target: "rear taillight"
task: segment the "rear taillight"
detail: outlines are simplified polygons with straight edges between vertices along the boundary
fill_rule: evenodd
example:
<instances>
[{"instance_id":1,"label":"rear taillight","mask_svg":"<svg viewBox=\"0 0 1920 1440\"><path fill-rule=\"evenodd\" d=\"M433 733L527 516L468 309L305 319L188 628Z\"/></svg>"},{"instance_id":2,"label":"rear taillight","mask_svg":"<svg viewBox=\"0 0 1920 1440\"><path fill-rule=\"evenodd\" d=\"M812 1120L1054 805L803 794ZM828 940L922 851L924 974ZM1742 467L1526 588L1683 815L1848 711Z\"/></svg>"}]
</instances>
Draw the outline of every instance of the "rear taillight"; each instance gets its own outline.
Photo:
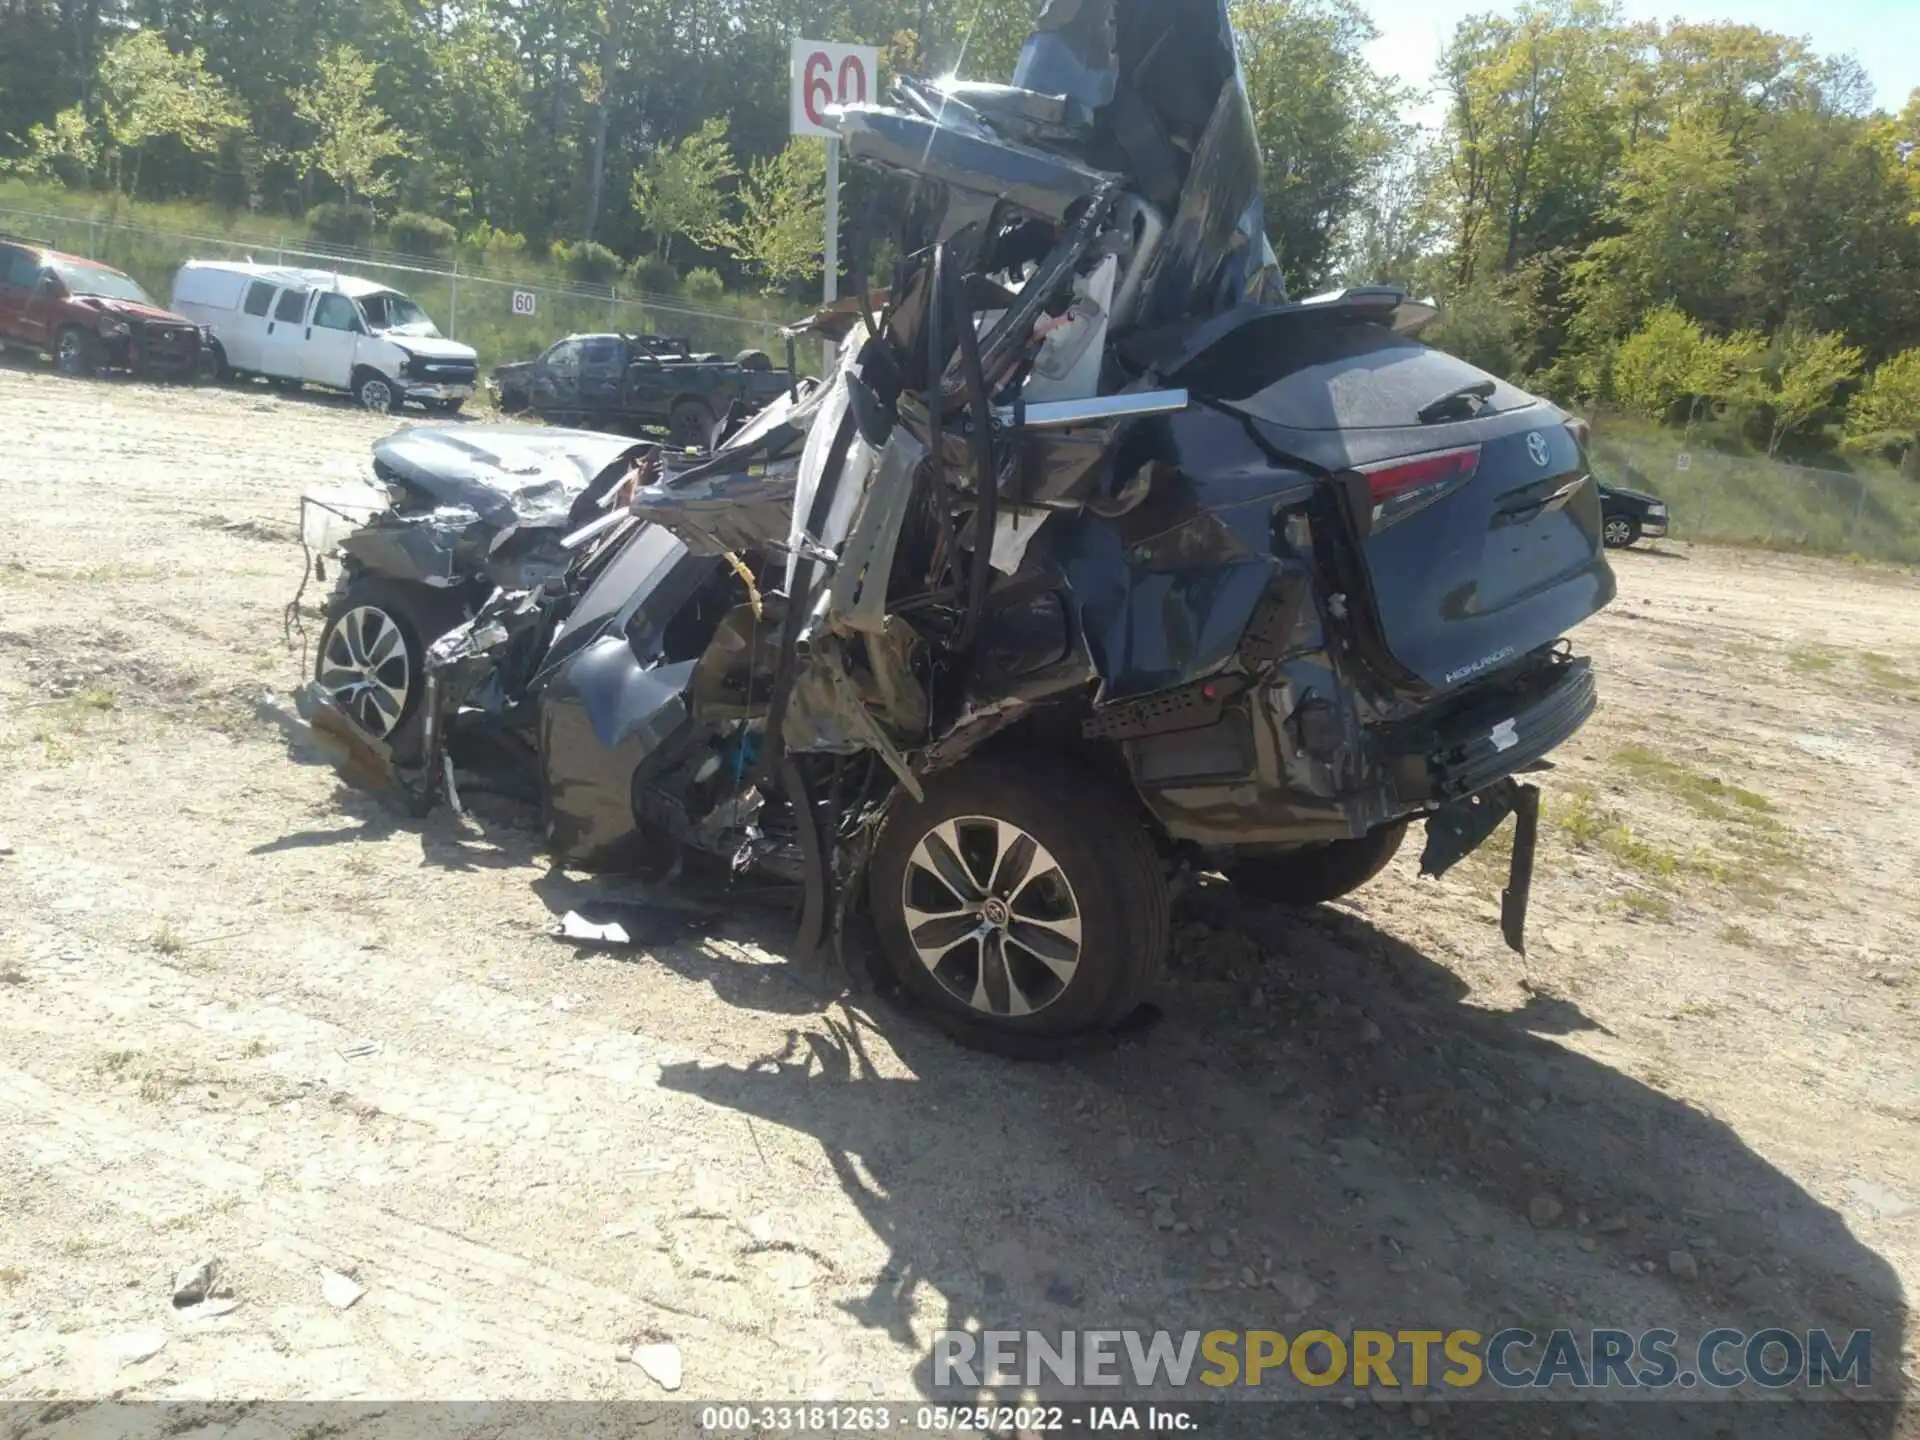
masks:
<instances>
[{"instance_id":1,"label":"rear taillight","mask_svg":"<svg viewBox=\"0 0 1920 1440\"><path fill-rule=\"evenodd\" d=\"M1472 480L1478 469L1482 448L1477 445L1383 462L1358 469L1368 488L1373 533L1379 532L1438 501Z\"/></svg>"}]
</instances>

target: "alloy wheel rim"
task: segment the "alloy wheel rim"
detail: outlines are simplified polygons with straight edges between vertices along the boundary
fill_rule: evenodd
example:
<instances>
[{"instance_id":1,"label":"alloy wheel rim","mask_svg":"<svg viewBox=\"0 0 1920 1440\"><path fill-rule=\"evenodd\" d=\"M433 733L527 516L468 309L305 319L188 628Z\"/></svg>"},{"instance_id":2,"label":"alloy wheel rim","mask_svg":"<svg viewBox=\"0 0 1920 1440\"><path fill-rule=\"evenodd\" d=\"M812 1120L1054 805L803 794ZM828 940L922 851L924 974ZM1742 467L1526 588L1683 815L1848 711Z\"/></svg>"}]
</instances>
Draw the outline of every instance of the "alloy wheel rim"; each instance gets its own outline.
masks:
<instances>
[{"instance_id":1,"label":"alloy wheel rim","mask_svg":"<svg viewBox=\"0 0 1920 1440\"><path fill-rule=\"evenodd\" d=\"M71 331L61 335L58 347L58 357L61 368L70 371L78 369L82 360L83 350L80 337Z\"/></svg>"},{"instance_id":2,"label":"alloy wheel rim","mask_svg":"<svg viewBox=\"0 0 1920 1440\"><path fill-rule=\"evenodd\" d=\"M359 607L346 613L330 634L321 659L319 683L336 704L371 735L384 740L398 728L412 692L413 665L405 639L393 617L377 607Z\"/></svg>"},{"instance_id":3,"label":"alloy wheel rim","mask_svg":"<svg viewBox=\"0 0 1920 1440\"><path fill-rule=\"evenodd\" d=\"M903 906L910 941L921 964L949 994L978 1014L1001 1020L1035 1016L1057 1004L1073 983L1083 956L1083 914L1071 882L1051 852L1021 827L992 817L962 817L935 825L912 851L903 881Z\"/></svg>"},{"instance_id":4,"label":"alloy wheel rim","mask_svg":"<svg viewBox=\"0 0 1920 1440\"><path fill-rule=\"evenodd\" d=\"M390 387L384 381L369 381L362 388L361 397L363 406L371 412L378 414L390 413L392 406L392 395Z\"/></svg>"},{"instance_id":5,"label":"alloy wheel rim","mask_svg":"<svg viewBox=\"0 0 1920 1440\"><path fill-rule=\"evenodd\" d=\"M1605 529L1606 537L1609 542L1617 546L1626 544L1631 534L1630 526L1623 520L1615 519L1607 522Z\"/></svg>"}]
</instances>

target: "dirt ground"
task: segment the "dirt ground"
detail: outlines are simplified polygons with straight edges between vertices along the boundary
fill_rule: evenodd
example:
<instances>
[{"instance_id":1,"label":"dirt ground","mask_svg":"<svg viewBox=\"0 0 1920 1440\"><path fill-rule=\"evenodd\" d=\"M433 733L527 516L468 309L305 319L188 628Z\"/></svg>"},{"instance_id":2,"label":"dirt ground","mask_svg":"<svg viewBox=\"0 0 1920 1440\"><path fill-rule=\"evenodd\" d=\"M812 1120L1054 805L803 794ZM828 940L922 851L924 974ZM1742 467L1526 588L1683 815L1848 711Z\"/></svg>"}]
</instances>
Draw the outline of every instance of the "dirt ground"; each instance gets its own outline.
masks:
<instances>
[{"instance_id":1,"label":"dirt ground","mask_svg":"<svg viewBox=\"0 0 1920 1440\"><path fill-rule=\"evenodd\" d=\"M583 956L547 937L556 912L619 885L551 873L513 817L407 823L290 756L257 702L302 680L282 619L299 577L298 493L359 474L385 422L317 398L78 382L15 367L0 374L0 1398L662 1398L633 1347L677 1345L687 1397L913 1399L930 1391L930 1336L943 1329L1589 1326L1872 1328L1882 1389L1920 1379L1907 1298L1920 1280L1920 753L1920 582L1910 573L1673 544L1620 558L1621 602L1575 637L1601 671L1605 708L1551 774L1529 959L1509 955L1494 924L1502 863L1483 855L1438 885L1418 879L1415 846L1353 904L1295 913L1203 886L1181 920L1157 1029L1046 1067L969 1054L887 1009L847 999L828 970L783 963L779 921L745 910L639 957ZM1907 1435L1915 1423L1882 1407L1744 1406L1738 1433ZM1312 1417L1328 1433L1493 1433L1492 1407L1360 1406ZM173 1310L174 1272L216 1256L238 1306L219 1316ZM344 1311L323 1297L323 1268L351 1275L365 1296ZM1566 1421L1533 1405L1523 1433L1567 1434ZM1678 1407L1672 1433L1728 1433Z\"/></svg>"}]
</instances>

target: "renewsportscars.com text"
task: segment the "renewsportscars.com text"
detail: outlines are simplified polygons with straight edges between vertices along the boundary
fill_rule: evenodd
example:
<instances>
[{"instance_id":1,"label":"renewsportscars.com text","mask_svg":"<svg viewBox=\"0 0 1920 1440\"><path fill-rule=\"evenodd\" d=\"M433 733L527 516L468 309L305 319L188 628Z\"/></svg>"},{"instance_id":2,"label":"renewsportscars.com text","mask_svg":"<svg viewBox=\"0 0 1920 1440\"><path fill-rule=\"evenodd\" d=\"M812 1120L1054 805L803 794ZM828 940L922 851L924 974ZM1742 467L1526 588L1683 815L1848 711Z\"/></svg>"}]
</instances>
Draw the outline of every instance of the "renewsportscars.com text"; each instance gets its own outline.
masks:
<instances>
[{"instance_id":1,"label":"renewsportscars.com text","mask_svg":"<svg viewBox=\"0 0 1920 1440\"><path fill-rule=\"evenodd\" d=\"M1401 1389L1443 1386L1462 1393L1532 1391L1672 1392L1689 1390L1870 1388L1873 1374L1871 1333L1774 1328L1750 1332L1718 1328L1687 1342L1674 1330L1560 1329L1542 1335L1528 1330L1356 1330L1347 1336L1316 1329L1290 1336L1270 1331L1152 1332L1109 1330L1049 1333L1012 1331L944 1332L934 1337L933 1382L939 1390L1063 1387L1069 1391L1127 1388L1140 1391L1187 1391L1197 1396L1240 1389L1322 1395L1334 1387Z\"/></svg>"}]
</instances>

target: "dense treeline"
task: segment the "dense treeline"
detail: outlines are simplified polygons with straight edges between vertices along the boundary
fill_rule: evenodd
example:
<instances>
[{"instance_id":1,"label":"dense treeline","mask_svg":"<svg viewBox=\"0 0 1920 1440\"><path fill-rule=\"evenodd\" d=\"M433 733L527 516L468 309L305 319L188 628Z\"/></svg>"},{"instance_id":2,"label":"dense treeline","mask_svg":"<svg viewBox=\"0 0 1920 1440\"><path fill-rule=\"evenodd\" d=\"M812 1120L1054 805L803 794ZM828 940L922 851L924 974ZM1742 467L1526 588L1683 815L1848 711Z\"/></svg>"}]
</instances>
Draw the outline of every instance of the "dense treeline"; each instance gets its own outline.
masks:
<instances>
[{"instance_id":1,"label":"dense treeline","mask_svg":"<svg viewBox=\"0 0 1920 1440\"><path fill-rule=\"evenodd\" d=\"M1416 97L1370 69L1363 56L1374 29L1354 0L1233 0L1268 165L1269 227L1296 291L1345 280L1389 279L1438 296L1450 311L1439 339L1481 363L1566 397L1614 404L1664 419L1730 416L1769 449L1823 443L1830 427L1864 449L1920 452L1920 91L1895 115L1877 109L1858 65L1744 24L1631 24L1603 0L1539 0L1461 23L1434 80L1448 117L1436 134L1404 122ZM0 164L79 187L324 220L344 240L384 237L414 251L549 252L585 279L618 277L713 296L729 284L793 290L817 277L821 152L786 138L788 38L796 34L879 44L893 69L1005 78L1036 7L1032 0L50 0L0 0Z\"/></svg>"}]
</instances>

